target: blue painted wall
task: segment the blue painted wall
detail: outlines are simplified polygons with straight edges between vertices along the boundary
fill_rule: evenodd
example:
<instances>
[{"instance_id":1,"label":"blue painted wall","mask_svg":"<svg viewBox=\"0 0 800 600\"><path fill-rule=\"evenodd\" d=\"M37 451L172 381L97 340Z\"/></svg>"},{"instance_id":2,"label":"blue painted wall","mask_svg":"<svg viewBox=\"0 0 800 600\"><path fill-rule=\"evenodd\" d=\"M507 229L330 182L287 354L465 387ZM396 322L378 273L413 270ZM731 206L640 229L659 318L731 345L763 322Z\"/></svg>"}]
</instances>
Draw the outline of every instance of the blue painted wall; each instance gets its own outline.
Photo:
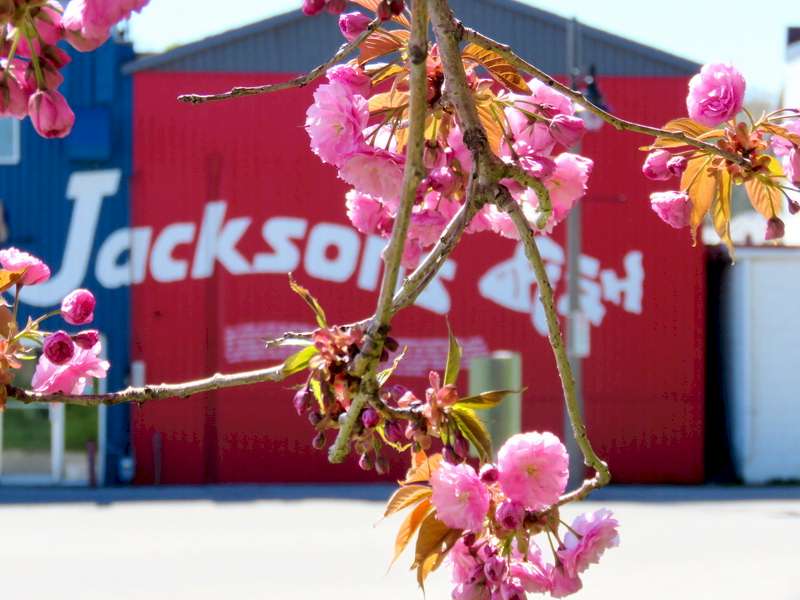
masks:
<instances>
[{"instance_id":1,"label":"blue painted wall","mask_svg":"<svg viewBox=\"0 0 800 600\"><path fill-rule=\"evenodd\" d=\"M69 50L74 60L64 69L65 81L61 89L76 113L76 124L72 134L64 140L44 140L37 135L27 119L20 126L21 159L18 165L0 165L0 193L9 234L2 246L15 246L39 256L49 264L55 280L62 270L77 273L78 286L92 289L98 301L94 325L105 335L107 355L112 365L107 382L110 392L127 386L129 374L129 287L124 285L110 289L101 284L95 273L98 250L112 233L129 226L129 185L131 165L132 84L130 77L122 75L120 66L134 57L133 50L129 44L110 42L94 53L83 54ZM102 199L96 231L83 221L77 236L90 241L90 255L64 264L67 235L76 202L67 197L68 182L75 173L117 170L120 176L116 193ZM106 483L119 483L118 466L120 457L129 454L129 406L109 407L107 421ZM54 305L44 306L22 305L22 318L40 314ZM32 303L41 304L46 301L30 299Z\"/></svg>"}]
</instances>

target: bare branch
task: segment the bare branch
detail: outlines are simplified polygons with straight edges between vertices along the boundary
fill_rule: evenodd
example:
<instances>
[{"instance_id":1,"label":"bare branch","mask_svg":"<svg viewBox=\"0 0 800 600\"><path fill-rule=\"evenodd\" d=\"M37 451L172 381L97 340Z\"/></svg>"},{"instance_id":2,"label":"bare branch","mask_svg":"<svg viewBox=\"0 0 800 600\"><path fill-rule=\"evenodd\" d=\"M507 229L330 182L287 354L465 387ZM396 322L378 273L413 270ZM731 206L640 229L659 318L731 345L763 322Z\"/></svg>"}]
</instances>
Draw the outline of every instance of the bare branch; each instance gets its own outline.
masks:
<instances>
[{"instance_id":1,"label":"bare branch","mask_svg":"<svg viewBox=\"0 0 800 600\"><path fill-rule=\"evenodd\" d=\"M270 93L296 88L303 88L325 74L332 66L346 58L357 48L375 31L380 27L381 23L380 19L376 18L369 25L365 31L352 41L343 44L337 52L326 62L316 67L305 74L284 82L251 87L235 87L225 93L203 95L199 94L186 94L177 97L180 102L192 104L199 104Z\"/></svg>"},{"instance_id":2,"label":"bare branch","mask_svg":"<svg viewBox=\"0 0 800 600\"><path fill-rule=\"evenodd\" d=\"M355 423L367 402L376 397L379 388L375 371L392 316L392 305L417 190L425 174L423 161L425 142L425 123L428 107L427 97L428 13L425 0L416 0L412 9L412 28L408 49L410 66L408 143L407 148L400 207L396 216L390 241L386 251L383 278L375 315L366 336L364 346L350 373L361 377L360 388L347 412L336 439L329 451L329 461L333 463L343 462L349 451L350 439Z\"/></svg>"},{"instance_id":3,"label":"bare branch","mask_svg":"<svg viewBox=\"0 0 800 600\"><path fill-rule=\"evenodd\" d=\"M460 22L456 22L457 31L462 35L458 39L474 43L501 56L514 67L523 72L527 73L536 79L567 96L572 100L620 131L628 131L656 137L674 140L696 148L705 152L719 156L748 170L752 167L751 161L739 155L721 149L713 144L693 138L682 132L669 131L640 124L625 120L613 115L593 104L580 92L561 83L540 69L515 54L511 47L494 40L473 29L463 26Z\"/></svg>"},{"instance_id":4,"label":"bare branch","mask_svg":"<svg viewBox=\"0 0 800 600\"><path fill-rule=\"evenodd\" d=\"M216 374L207 378L179 384L170 384L150 385L142 387L130 387L117 393L78 395L58 393L44 394L8 386L8 396L26 404L43 402L76 405L90 407L102 405L113 405L131 402L142 404L148 401L172 398L184 398L197 394L221 389L255 384L265 382L279 382L287 377L282 364L268 368L232 374Z\"/></svg>"},{"instance_id":5,"label":"bare branch","mask_svg":"<svg viewBox=\"0 0 800 600\"><path fill-rule=\"evenodd\" d=\"M549 341L553 351L561 381L565 402L576 441L583 455L586 465L594 469L597 474L595 480L591 480L575 492L575 500L583 497L596 488L604 486L610 481L610 474L607 464L601 460L592 447L587 434L587 429L580 412L575 391L575 384L558 319L553 292L546 270L533 233L519 205L513 199L499 207L507 212L516 226L527 257L535 273L540 297L546 317L549 334Z\"/></svg>"}]
</instances>

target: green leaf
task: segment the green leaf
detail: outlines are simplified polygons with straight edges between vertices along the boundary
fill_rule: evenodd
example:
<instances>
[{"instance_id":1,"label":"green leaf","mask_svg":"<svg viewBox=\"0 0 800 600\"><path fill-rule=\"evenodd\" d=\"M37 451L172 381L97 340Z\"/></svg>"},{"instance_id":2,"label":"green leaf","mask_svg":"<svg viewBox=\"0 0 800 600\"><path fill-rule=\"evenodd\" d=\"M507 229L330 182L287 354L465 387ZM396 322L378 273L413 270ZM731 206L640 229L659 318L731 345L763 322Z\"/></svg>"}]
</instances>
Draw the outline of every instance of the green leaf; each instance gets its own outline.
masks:
<instances>
[{"instance_id":1,"label":"green leaf","mask_svg":"<svg viewBox=\"0 0 800 600\"><path fill-rule=\"evenodd\" d=\"M323 396L321 384L319 380L315 378L311 378L309 382L309 386L317 401L320 408L320 412L324 412L325 408L323 400Z\"/></svg>"},{"instance_id":2,"label":"green leaf","mask_svg":"<svg viewBox=\"0 0 800 600\"><path fill-rule=\"evenodd\" d=\"M382 371L377 374L377 379L380 387L382 387L391 376L398 367L400 362L404 357L409 347L405 346L400 354L396 356L393 362L392 366Z\"/></svg>"},{"instance_id":3,"label":"green leaf","mask_svg":"<svg viewBox=\"0 0 800 600\"><path fill-rule=\"evenodd\" d=\"M454 335L448 321L449 346L445 371L444 376L444 385L455 384L459 373L462 354L462 349Z\"/></svg>"},{"instance_id":4,"label":"green leaf","mask_svg":"<svg viewBox=\"0 0 800 600\"><path fill-rule=\"evenodd\" d=\"M521 393L525 390L497 390L493 391L489 391L473 396L466 397L459 400L455 405L460 407L479 410L483 410L492 408L500 404L505 397L510 394L516 394Z\"/></svg>"},{"instance_id":5,"label":"green leaf","mask_svg":"<svg viewBox=\"0 0 800 600\"><path fill-rule=\"evenodd\" d=\"M491 460L492 456L492 449L491 438L483 423L472 409L460 406L457 404L450 409L450 414L461 432L468 439L475 449L483 463Z\"/></svg>"},{"instance_id":6,"label":"green leaf","mask_svg":"<svg viewBox=\"0 0 800 600\"><path fill-rule=\"evenodd\" d=\"M308 346L287 358L283 366L284 373L288 376L304 370L308 368L311 358L319 352L315 346Z\"/></svg>"},{"instance_id":7,"label":"green leaf","mask_svg":"<svg viewBox=\"0 0 800 600\"><path fill-rule=\"evenodd\" d=\"M294 280L291 273L289 273L289 281L291 289L300 296L311 308L315 315L316 321L320 328L327 328L327 322L325 314L319 302L313 297L309 291Z\"/></svg>"}]
</instances>

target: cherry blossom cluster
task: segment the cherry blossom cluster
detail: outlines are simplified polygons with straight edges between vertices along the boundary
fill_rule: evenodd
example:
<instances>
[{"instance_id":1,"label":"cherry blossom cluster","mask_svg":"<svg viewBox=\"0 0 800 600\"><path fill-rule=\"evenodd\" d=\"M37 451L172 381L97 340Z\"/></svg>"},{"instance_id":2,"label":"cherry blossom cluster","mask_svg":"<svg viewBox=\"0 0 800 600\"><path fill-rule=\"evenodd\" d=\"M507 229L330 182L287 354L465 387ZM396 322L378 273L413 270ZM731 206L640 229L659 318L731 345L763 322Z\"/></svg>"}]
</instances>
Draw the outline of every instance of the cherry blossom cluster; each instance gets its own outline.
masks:
<instances>
[{"instance_id":1,"label":"cherry blossom cluster","mask_svg":"<svg viewBox=\"0 0 800 600\"><path fill-rule=\"evenodd\" d=\"M795 187L800 186L800 109L785 109L765 115L757 120L744 108L746 82L740 71L728 64L707 64L691 79L686 104L690 120L671 121L665 128L683 132L714 144L722 150L751 162L747 169L737 162L719 157L712 157L693 147L687 149L685 145L656 143L645 159L642 170L645 176L656 181L681 180L681 189L652 193L651 208L665 222L676 229L700 224L692 221L693 208L712 203L708 193L701 194L702 180L707 176L720 179L722 170L734 184L745 184L754 207L767 218L766 240L780 239L784 234L784 224L780 217L780 207L784 199L791 214L800 211L800 204L786 192L792 188L779 183L782 178ZM730 198L721 182L709 188L719 197ZM700 161L699 169L688 169L691 161ZM779 162L769 154L770 149Z\"/></svg>"},{"instance_id":2,"label":"cherry blossom cluster","mask_svg":"<svg viewBox=\"0 0 800 600\"><path fill-rule=\"evenodd\" d=\"M57 45L62 39L81 52L93 51L109 38L112 26L130 16L132 12L140 10L150 0L72 0L64 7L56 0L1 0L0 5L0 23L3 33L2 60L3 74L0 83L0 116L9 116L22 119L29 115L36 131L45 138L62 138L72 130L75 117L67 101L58 89L64 79L61 71L71 60L68 54Z\"/></svg>"},{"instance_id":3,"label":"cherry blossom cluster","mask_svg":"<svg viewBox=\"0 0 800 600\"><path fill-rule=\"evenodd\" d=\"M60 316L68 325L80 327L90 324L93 320L96 301L91 292L85 289L75 289L64 298L59 308L30 321L21 329L16 322L20 290L24 287L45 283L50 277L50 269L44 262L32 255L12 247L0 251L0 264L4 291L15 288L14 303L10 305L0 296L0 320L2 327L0 334L0 381L4 395L0 400L0 407L5 401L5 385L11 383L14 369L21 368L21 361L33 358L34 347L22 343L27 341L41 347L42 352L38 360L31 384L33 391L41 393L56 393L81 394L90 378L105 378L110 363L100 358L101 346L99 331L92 329L86 329L72 333L63 330L49 331L42 329L43 322L54 316Z\"/></svg>"},{"instance_id":4,"label":"cherry blossom cluster","mask_svg":"<svg viewBox=\"0 0 800 600\"><path fill-rule=\"evenodd\" d=\"M604 509L580 515L569 524L561 521L557 504L568 480L568 455L563 445L553 433L529 432L512 436L499 450L496 464L484 464L479 473L468 463L453 464L443 460L430 476L431 502L436 511L436 518L461 534L449 553L454 589L452 596L455 600L525 600L527 593L548 593L556 599L578 592L582 586L580 575L592 564L597 563L605 550L619 545L618 523L610 511ZM542 545L551 552L552 560L546 560Z\"/></svg>"},{"instance_id":5,"label":"cherry blossom cluster","mask_svg":"<svg viewBox=\"0 0 800 600\"><path fill-rule=\"evenodd\" d=\"M347 215L355 227L363 233L389 237L399 208L405 157L408 97L406 72L391 65L365 65L356 61L329 69L326 81L315 90L314 102L307 112L306 127L313 152L324 162L337 167L339 177L354 187L346 195ZM492 79L480 77L478 64L465 60L472 92L489 103L498 117L497 154L504 161L516 165L529 175L541 181L550 193L553 209L544 231L550 232L585 193L593 162L587 158L567 151L580 140L586 128L568 97L534 80L517 93L502 89L498 92ZM403 257L403 267L415 269L423 254L437 242L445 228L467 198L473 161L452 108L445 100L444 73L434 45L428 59L428 91L429 121L424 157L425 175L417 191ZM492 231L516 240L518 234L508 214L489 204L483 208L468 227L467 232ZM534 190L508 178L502 182L521 206L533 228L539 215L539 198ZM340 27L345 38L354 39L370 21L359 12L340 16Z\"/></svg>"}]
</instances>

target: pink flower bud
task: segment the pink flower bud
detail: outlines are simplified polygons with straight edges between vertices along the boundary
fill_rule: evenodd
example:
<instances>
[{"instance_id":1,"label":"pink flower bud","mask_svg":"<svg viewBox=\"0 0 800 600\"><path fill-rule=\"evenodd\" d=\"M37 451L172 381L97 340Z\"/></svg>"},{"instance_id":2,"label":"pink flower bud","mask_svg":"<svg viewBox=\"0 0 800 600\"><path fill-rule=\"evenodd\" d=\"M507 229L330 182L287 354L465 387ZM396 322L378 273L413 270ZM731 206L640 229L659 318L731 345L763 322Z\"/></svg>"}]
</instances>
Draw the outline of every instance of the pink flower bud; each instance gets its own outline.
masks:
<instances>
[{"instance_id":1,"label":"pink flower bud","mask_svg":"<svg viewBox=\"0 0 800 600\"><path fill-rule=\"evenodd\" d=\"M458 183L452 170L447 167L439 167L439 168L432 170L429 176L429 184L432 189L439 192L444 196L449 196L454 190Z\"/></svg>"},{"instance_id":2,"label":"pink flower bud","mask_svg":"<svg viewBox=\"0 0 800 600\"><path fill-rule=\"evenodd\" d=\"M296 392L293 398L293 405L299 417L300 416L309 410L311 406L309 390L306 388L302 388Z\"/></svg>"},{"instance_id":3,"label":"pink flower bud","mask_svg":"<svg viewBox=\"0 0 800 600\"><path fill-rule=\"evenodd\" d=\"M453 445L454 450L458 456L462 459L466 459L468 457L470 448L469 443L463 435L457 431Z\"/></svg>"},{"instance_id":4,"label":"pink flower bud","mask_svg":"<svg viewBox=\"0 0 800 600\"><path fill-rule=\"evenodd\" d=\"M507 572L508 566L505 560L499 556L493 556L486 561L484 565L484 571L487 581L493 584L499 584L504 578Z\"/></svg>"},{"instance_id":5,"label":"pink flower bud","mask_svg":"<svg viewBox=\"0 0 800 600\"><path fill-rule=\"evenodd\" d=\"M558 114L553 117L549 128L550 135L558 142L567 148L571 148L577 144L583 136L586 129L584 121L581 118L562 114Z\"/></svg>"},{"instance_id":6,"label":"pink flower bud","mask_svg":"<svg viewBox=\"0 0 800 600\"><path fill-rule=\"evenodd\" d=\"M328 13L333 14L339 14L343 12L346 8L347 4L347 0L327 0L326 9Z\"/></svg>"},{"instance_id":7,"label":"pink flower bud","mask_svg":"<svg viewBox=\"0 0 800 600\"><path fill-rule=\"evenodd\" d=\"M326 437L324 432L319 432L312 441L312 445L314 449L319 450L323 449L326 444Z\"/></svg>"},{"instance_id":8,"label":"pink flower bud","mask_svg":"<svg viewBox=\"0 0 800 600\"><path fill-rule=\"evenodd\" d=\"M391 19L393 15L392 9L388 0L382 0L377 10L377 16L383 21L387 21Z\"/></svg>"},{"instance_id":9,"label":"pink flower bud","mask_svg":"<svg viewBox=\"0 0 800 600\"><path fill-rule=\"evenodd\" d=\"M368 429L371 429L377 426L380 421L380 414L374 409L368 406L361 414L361 421L364 427Z\"/></svg>"},{"instance_id":10,"label":"pink flower bud","mask_svg":"<svg viewBox=\"0 0 800 600\"><path fill-rule=\"evenodd\" d=\"M500 589L500 595L502 600L526 600L527 596L525 590L517 580L512 579L502 582Z\"/></svg>"},{"instance_id":11,"label":"pink flower bud","mask_svg":"<svg viewBox=\"0 0 800 600\"><path fill-rule=\"evenodd\" d=\"M506 500L497 507L495 515L496 521L502 525L506 529L513 531L518 529L524 521L525 515L525 509L520 503L510 500Z\"/></svg>"},{"instance_id":12,"label":"pink flower bud","mask_svg":"<svg viewBox=\"0 0 800 600\"><path fill-rule=\"evenodd\" d=\"M365 471L372 470L373 466L373 462L370 456L365 453L360 456L358 464L361 469Z\"/></svg>"},{"instance_id":13,"label":"pink flower bud","mask_svg":"<svg viewBox=\"0 0 800 600\"><path fill-rule=\"evenodd\" d=\"M0 264L2 268L11 271L18 271L25 270L25 274L20 282L22 285L33 285L45 282L50 278L50 269L46 264L36 257L25 252L21 251L14 247L11 247L6 249L0 250Z\"/></svg>"},{"instance_id":14,"label":"pink flower bud","mask_svg":"<svg viewBox=\"0 0 800 600\"><path fill-rule=\"evenodd\" d=\"M321 12L325 7L325 0L304 0L302 8L303 13L309 16L313 16Z\"/></svg>"},{"instance_id":15,"label":"pink flower bud","mask_svg":"<svg viewBox=\"0 0 800 600\"><path fill-rule=\"evenodd\" d=\"M405 441L405 436L404 432L405 428L400 421L388 421L384 427L384 434L387 440L391 443L397 444Z\"/></svg>"},{"instance_id":16,"label":"pink flower bud","mask_svg":"<svg viewBox=\"0 0 800 600\"><path fill-rule=\"evenodd\" d=\"M56 90L38 90L29 98L28 109L33 126L39 135L46 138L62 138L69 134L74 124L75 116L64 97Z\"/></svg>"},{"instance_id":17,"label":"pink flower bud","mask_svg":"<svg viewBox=\"0 0 800 600\"><path fill-rule=\"evenodd\" d=\"M648 178L654 180L667 180L674 176L668 166L671 156L670 152L663 150L654 150L648 154L643 165L642 170L643 174Z\"/></svg>"},{"instance_id":18,"label":"pink flower bud","mask_svg":"<svg viewBox=\"0 0 800 600\"><path fill-rule=\"evenodd\" d=\"M404 0L390 0L389 5L391 13L396 16L401 14L404 10L405 6Z\"/></svg>"},{"instance_id":19,"label":"pink flower bud","mask_svg":"<svg viewBox=\"0 0 800 600\"><path fill-rule=\"evenodd\" d=\"M94 317L93 313L96 303L94 296L89 290L83 289L77 289L66 296L62 302L61 309L62 318L68 323L75 325L82 325L91 322Z\"/></svg>"},{"instance_id":20,"label":"pink flower bud","mask_svg":"<svg viewBox=\"0 0 800 600\"><path fill-rule=\"evenodd\" d=\"M684 192L670 191L651 194L651 207L656 214L666 223L675 228L687 227L690 223L692 205L688 195Z\"/></svg>"},{"instance_id":21,"label":"pink flower bud","mask_svg":"<svg viewBox=\"0 0 800 600\"><path fill-rule=\"evenodd\" d=\"M375 462L375 468L376 472L380 475L386 475L389 471L389 463L387 459L383 456L378 456Z\"/></svg>"},{"instance_id":22,"label":"pink flower bud","mask_svg":"<svg viewBox=\"0 0 800 600\"><path fill-rule=\"evenodd\" d=\"M443 459L451 464L458 464L462 462L455 452L451 446L445 445L442 451Z\"/></svg>"},{"instance_id":23,"label":"pink flower bud","mask_svg":"<svg viewBox=\"0 0 800 600\"><path fill-rule=\"evenodd\" d=\"M28 113L28 99L22 85L18 80L13 70L9 70L5 78L0 80L0 115L5 116L11 116L20 119L24 118Z\"/></svg>"},{"instance_id":24,"label":"pink flower bud","mask_svg":"<svg viewBox=\"0 0 800 600\"><path fill-rule=\"evenodd\" d=\"M72 336L74 343L79 347L86 350L92 349L99 341L99 331L91 329L93 330L84 330Z\"/></svg>"},{"instance_id":25,"label":"pink flower bud","mask_svg":"<svg viewBox=\"0 0 800 600\"><path fill-rule=\"evenodd\" d=\"M771 241L778 240L784 237L785 233L785 226L783 221L777 217L773 217L768 220L765 236L765 241Z\"/></svg>"},{"instance_id":26,"label":"pink flower bud","mask_svg":"<svg viewBox=\"0 0 800 600\"><path fill-rule=\"evenodd\" d=\"M497 482L499 478L499 471L494 465L490 464L486 464L481 467L480 472L480 476L481 480L484 484L489 485Z\"/></svg>"},{"instance_id":27,"label":"pink flower bud","mask_svg":"<svg viewBox=\"0 0 800 600\"><path fill-rule=\"evenodd\" d=\"M496 556L498 552L495 547L488 543L485 543L478 549L477 554L478 558L483 562L485 562Z\"/></svg>"},{"instance_id":28,"label":"pink flower bud","mask_svg":"<svg viewBox=\"0 0 800 600\"><path fill-rule=\"evenodd\" d=\"M46 337L43 346L43 352L46 358L52 363L56 365L61 365L70 361L75 353L75 346L69 334L63 331L59 331Z\"/></svg>"},{"instance_id":29,"label":"pink flower bud","mask_svg":"<svg viewBox=\"0 0 800 600\"><path fill-rule=\"evenodd\" d=\"M794 215L800 212L800 203L797 203L799 202L793 200L789 200L788 203L788 209L790 213L790 214Z\"/></svg>"},{"instance_id":30,"label":"pink flower bud","mask_svg":"<svg viewBox=\"0 0 800 600\"><path fill-rule=\"evenodd\" d=\"M353 41L366 30L371 21L369 17L363 13L359 12L343 13L339 19L339 27L342 34L348 41Z\"/></svg>"},{"instance_id":31,"label":"pink flower bud","mask_svg":"<svg viewBox=\"0 0 800 600\"><path fill-rule=\"evenodd\" d=\"M667 168L671 175L677 177L681 177L683 173L686 169L688 165L688 159L684 156L676 156L669 159L667 163Z\"/></svg>"}]
</instances>

